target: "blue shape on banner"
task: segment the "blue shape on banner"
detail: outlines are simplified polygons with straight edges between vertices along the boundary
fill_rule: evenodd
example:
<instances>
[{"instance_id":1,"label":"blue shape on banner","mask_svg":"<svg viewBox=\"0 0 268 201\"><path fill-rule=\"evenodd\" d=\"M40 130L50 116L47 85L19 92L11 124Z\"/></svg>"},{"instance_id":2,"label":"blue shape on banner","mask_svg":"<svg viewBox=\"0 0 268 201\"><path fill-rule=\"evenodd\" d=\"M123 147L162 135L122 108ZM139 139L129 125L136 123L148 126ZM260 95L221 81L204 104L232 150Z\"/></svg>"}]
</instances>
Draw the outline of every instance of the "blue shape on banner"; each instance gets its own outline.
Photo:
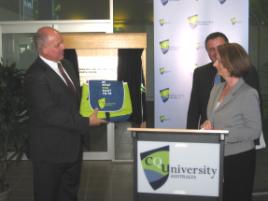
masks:
<instances>
[{"instance_id":1,"label":"blue shape on banner","mask_svg":"<svg viewBox=\"0 0 268 201\"><path fill-rule=\"evenodd\" d=\"M165 6L168 2L168 0L161 0L162 5Z\"/></svg>"}]
</instances>

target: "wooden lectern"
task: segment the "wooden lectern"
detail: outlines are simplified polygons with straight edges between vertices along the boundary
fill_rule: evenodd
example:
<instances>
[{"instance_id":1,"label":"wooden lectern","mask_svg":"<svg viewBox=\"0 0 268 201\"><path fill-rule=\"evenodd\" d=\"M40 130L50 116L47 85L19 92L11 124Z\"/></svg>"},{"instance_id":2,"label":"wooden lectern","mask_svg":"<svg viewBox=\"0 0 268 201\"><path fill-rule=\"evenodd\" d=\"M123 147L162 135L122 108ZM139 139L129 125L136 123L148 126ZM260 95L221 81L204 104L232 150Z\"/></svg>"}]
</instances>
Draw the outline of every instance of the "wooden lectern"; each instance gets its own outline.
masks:
<instances>
[{"instance_id":1,"label":"wooden lectern","mask_svg":"<svg viewBox=\"0 0 268 201\"><path fill-rule=\"evenodd\" d=\"M175 129L155 129L133 128L127 129L132 132L134 143L134 201L222 201L222 195L223 169L224 145L225 134L229 132L225 130L197 130Z\"/></svg>"}]
</instances>

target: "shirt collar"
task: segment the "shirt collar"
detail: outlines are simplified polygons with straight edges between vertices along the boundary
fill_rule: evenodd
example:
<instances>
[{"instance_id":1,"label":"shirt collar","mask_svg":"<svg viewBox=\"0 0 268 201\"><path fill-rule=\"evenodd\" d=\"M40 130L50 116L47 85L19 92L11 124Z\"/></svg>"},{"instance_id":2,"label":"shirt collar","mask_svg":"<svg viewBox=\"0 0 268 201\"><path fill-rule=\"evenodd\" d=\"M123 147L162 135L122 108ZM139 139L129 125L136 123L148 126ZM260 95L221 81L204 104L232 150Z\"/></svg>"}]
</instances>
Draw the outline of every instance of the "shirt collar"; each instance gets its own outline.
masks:
<instances>
[{"instance_id":1,"label":"shirt collar","mask_svg":"<svg viewBox=\"0 0 268 201\"><path fill-rule=\"evenodd\" d=\"M38 56L48 65L52 68L55 69L57 68L57 62L47 59L40 55Z\"/></svg>"}]
</instances>

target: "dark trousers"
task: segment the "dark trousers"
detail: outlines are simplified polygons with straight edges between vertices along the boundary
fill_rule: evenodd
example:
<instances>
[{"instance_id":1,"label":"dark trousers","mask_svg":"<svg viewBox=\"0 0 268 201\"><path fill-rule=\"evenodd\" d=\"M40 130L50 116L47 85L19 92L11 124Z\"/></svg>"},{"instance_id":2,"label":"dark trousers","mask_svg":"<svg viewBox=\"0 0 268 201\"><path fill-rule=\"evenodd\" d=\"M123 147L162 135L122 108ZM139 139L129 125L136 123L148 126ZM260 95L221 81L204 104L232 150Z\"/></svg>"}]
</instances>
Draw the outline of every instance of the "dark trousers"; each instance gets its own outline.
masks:
<instances>
[{"instance_id":1,"label":"dark trousers","mask_svg":"<svg viewBox=\"0 0 268 201\"><path fill-rule=\"evenodd\" d=\"M256 155L255 150L251 150L242 153L229 156L225 157L224 160L224 173L223 196L223 201L251 201L254 181L255 169L255 165Z\"/></svg>"},{"instance_id":2,"label":"dark trousers","mask_svg":"<svg viewBox=\"0 0 268 201\"><path fill-rule=\"evenodd\" d=\"M77 201L78 199L77 197L79 189L80 179L81 165L81 161L73 163L59 163L59 164L43 162L33 162L33 177L34 197L34 201Z\"/></svg>"}]
</instances>

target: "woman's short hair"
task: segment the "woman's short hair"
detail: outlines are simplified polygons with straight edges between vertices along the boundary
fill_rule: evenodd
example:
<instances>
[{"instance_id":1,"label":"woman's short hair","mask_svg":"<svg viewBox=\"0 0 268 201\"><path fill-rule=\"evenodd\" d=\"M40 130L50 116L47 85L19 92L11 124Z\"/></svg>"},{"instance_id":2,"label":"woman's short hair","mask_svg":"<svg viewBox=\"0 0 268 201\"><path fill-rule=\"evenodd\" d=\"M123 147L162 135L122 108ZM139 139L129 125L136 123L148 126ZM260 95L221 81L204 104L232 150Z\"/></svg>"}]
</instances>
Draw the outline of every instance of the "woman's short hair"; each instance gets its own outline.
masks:
<instances>
[{"instance_id":1,"label":"woman's short hair","mask_svg":"<svg viewBox=\"0 0 268 201\"><path fill-rule=\"evenodd\" d=\"M221 62L224 68L226 68L229 72L231 76L237 77L241 77L249 71L251 67L251 64L250 59L244 48L239 44L237 43L227 43L217 47L217 50L221 60Z\"/></svg>"}]
</instances>

